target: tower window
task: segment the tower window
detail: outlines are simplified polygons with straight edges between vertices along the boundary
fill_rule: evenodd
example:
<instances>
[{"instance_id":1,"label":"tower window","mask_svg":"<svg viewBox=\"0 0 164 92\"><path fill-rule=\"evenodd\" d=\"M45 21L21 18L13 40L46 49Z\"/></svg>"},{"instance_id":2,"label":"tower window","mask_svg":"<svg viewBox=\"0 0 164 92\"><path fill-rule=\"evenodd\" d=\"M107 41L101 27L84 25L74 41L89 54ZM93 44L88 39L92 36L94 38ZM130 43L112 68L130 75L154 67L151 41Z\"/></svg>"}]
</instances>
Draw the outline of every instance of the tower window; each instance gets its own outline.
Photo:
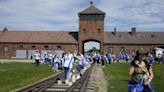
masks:
<instances>
[{"instance_id":1,"label":"tower window","mask_svg":"<svg viewBox=\"0 0 164 92\"><path fill-rule=\"evenodd\" d=\"M83 32L86 33L86 29L83 29Z\"/></svg>"},{"instance_id":2,"label":"tower window","mask_svg":"<svg viewBox=\"0 0 164 92\"><path fill-rule=\"evenodd\" d=\"M98 33L102 32L101 31L100 28L97 29Z\"/></svg>"}]
</instances>

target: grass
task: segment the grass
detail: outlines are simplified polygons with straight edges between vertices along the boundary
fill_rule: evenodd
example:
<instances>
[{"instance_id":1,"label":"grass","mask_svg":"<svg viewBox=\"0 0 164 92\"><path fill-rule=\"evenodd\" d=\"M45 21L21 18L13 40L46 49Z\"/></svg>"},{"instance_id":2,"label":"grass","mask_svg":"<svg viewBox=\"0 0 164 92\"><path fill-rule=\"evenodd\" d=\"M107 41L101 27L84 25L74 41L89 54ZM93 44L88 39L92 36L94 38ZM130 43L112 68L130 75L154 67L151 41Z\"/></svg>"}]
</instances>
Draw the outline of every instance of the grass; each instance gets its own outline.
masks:
<instances>
[{"instance_id":1,"label":"grass","mask_svg":"<svg viewBox=\"0 0 164 92\"><path fill-rule=\"evenodd\" d=\"M130 80L130 76L128 76L128 70L129 64L123 63L115 63L110 66L106 66L108 67L103 68L103 70L105 74L106 79L108 84L107 87L109 92L128 92L128 81ZM164 90L164 64L154 64L153 67L154 77L153 81L153 85L155 89L155 92L160 92Z\"/></svg>"},{"instance_id":2,"label":"grass","mask_svg":"<svg viewBox=\"0 0 164 92\"><path fill-rule=\"evenodd\" d=\"M153 66L154 74L154 78L153 83L155 90L155 92L162 92L164 89L164 64L156 64Z\"/></svg>"},{"instance_id":3,"label":"grass","mask_svg":"<svg viewBox=\"0 0 164 92\"><path fill-rule=\"evenodd\" d=\"M35 82L45 77L47 77L53 74L52 70L50 69L52 68L47 65L41 65L38 67L37 68L34 64L26 63L7 63L1 64L0 62L0 92L8 92L16 88L18 88Z\"/></svg>"}]
</instances>

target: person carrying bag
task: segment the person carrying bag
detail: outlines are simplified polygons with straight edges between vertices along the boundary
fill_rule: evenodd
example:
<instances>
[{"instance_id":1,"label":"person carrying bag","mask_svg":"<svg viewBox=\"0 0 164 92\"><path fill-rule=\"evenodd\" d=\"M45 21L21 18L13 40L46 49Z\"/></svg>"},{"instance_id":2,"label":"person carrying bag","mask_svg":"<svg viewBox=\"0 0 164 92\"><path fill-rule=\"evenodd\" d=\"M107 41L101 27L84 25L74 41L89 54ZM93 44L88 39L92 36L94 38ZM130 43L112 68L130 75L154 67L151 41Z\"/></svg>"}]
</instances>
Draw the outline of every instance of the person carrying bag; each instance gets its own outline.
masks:
<instances>
[{"instance_id":1,"label":"person carrying bag","mask_svg":"<svg viewBox=\"0 0 164 92\"><path fill-rule=\"evenodd\" d=\"M129 81L128 88L128 92L154 92L153 86L152 85L153 73L152 69L151 64L148 63L148 61L146 61L145 56L146 53L145 52L142 47L141 49L139 49L136 53L136 55L133 61L131 62L129 70L129 75L131 76L131 80Z\"/></svg>"}]
</instances>

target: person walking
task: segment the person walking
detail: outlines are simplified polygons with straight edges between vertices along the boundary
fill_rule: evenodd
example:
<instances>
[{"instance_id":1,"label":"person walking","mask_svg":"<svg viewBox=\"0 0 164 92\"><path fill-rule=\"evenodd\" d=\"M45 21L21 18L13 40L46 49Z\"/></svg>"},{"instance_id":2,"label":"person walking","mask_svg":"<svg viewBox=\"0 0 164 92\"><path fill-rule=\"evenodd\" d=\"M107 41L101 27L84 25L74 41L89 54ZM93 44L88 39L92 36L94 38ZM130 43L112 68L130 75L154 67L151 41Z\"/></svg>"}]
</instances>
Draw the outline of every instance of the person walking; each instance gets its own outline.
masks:
<instances>
[{"instance_id":1,"label":"person walking","mask_svg":"<svg viewBox=\"0 0 164 92\"><path fill-rule=\"evenodd\" d=\"M48 53L46 51L44 54L44 64L47 64L48 62Z\"/></svg>"},{"instance_id":2,"label":"person walking","mask_svg":"<svg viewBox=\"0 0 164 92\"><path fill-rule=\"evenodd\" d=\"M63 64L65 76L64 77L65 79L65 83L70 85L69 79L70 81L70 76L71 70L73 66L74 57L73 54L72 54L68 51L64 56L63 58L64 62Z\"/></svg>"},{"instance_id":3,"label":"person walking","mask_svg":"<svg viewBox=\"0 0 164 92\"><path fill-rule=\"evenodd\" d=\"M154 74L153 76L153 72L151 64L147 63L149 62L147 60L146 62L145 55L146 54L143 48L140 48L136 53L136 55L133 61L132 60L130 65L129 72L130 77L131 75L131 80L129 82L128 89L129 87L128 92L154 92L154 90L152 85L152 81Z\"/></svg>"},{"instance_id":4,"label":"person walking","mask_svg":"<svg viewBox=\"0 0 164 92\"><path fill-rule=\"evenodd\" d=\"M48 61L50 65L51 67L52 65L52 63L53 55L51 51L48 51Z\"/></svg>"},{"instance_id":5,"label":"person walking","mask_svg":"<svg viewBox=\"0 0 164 92\"><path fill-rule=\"evenodd\" d=\"M58 57L56 56L58 55L54 55L53 57L52 64L52 69L54 72L58 71L58 66L60 61Z\"/></svg>"},{"instance_id":6,"label":"person walking","mask_svg":"<svg viewBox=\"0 0 164 92\"><path fill-rule=\"evenodd\" d=\"M34 54L36 66L39 66L41 56L39 52L40 51L36 51L36 53Z\"/></svg>"}]
</instances>

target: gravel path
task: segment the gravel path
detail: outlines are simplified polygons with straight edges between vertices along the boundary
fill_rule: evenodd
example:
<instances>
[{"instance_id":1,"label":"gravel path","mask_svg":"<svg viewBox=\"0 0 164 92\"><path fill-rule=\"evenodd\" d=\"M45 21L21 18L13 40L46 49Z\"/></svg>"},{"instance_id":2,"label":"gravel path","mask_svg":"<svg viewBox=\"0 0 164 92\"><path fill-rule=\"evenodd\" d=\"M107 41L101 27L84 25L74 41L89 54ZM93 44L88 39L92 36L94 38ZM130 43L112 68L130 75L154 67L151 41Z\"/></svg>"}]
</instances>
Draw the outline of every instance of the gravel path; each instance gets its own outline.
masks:
<instances>
[{"instance_id":1,"label":"gravel path","mask_svg":"<svg viewBox=\"0 0 164 92\"><path fill-rule=\"evenodd\" d=\"M95 81L96 86L96 90L94 91L99 92L107 92L107 83L105 79L103 71L101 67L98 67L94 66L92 71L91 76Z\"/></svg>"},{"instance_id":2,"label":"gravel path","mask_svg":"<svg viewBox=\"0 0 164 92\"><path fill-rule=\"evenodd\" d=\"M4 63L13 62L21 62L28 63L26 62L30 63L33 61L29 59L21 59L23 60L19 59L0 59L0 63Z\"/></svg>"}]
</instances>

